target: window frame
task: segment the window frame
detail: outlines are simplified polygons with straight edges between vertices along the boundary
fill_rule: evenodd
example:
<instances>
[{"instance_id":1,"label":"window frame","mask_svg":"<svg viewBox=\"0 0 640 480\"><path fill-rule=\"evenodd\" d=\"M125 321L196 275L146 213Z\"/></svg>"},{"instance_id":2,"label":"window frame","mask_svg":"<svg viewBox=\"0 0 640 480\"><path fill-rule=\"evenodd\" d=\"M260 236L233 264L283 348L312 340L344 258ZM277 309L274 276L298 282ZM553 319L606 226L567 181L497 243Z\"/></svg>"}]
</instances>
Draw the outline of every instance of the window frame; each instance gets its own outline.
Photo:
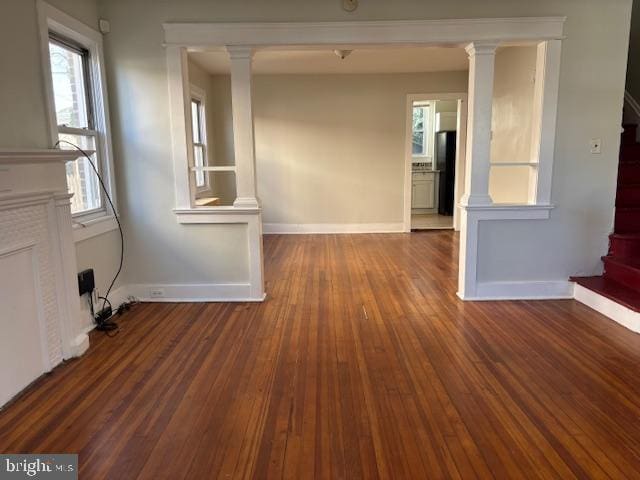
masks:
<instances>
[{"instance_id":1,"label":"window frame","mask_svg":"<svg viewBox=\"0 0 640 480\"><path fill-rule=\"evenodd\" d=\"M412 153L412 158L429 159L433 159L433 135L427 135L428 132L434 133L434 111L435 109L431 102L428 102L423 105L412 105L412 113L417 108L421 108L423 111L423 127L422 131L423 143L423 153ZM412 124L412 139L414 130ZM412 149L413 147L413 141L412 143Z\"/></svg>"},{"instance_id":2,"label":"window frame","mask_svg":"<svg viewBox=\"0 0 640 480\"><path fill-rule=\"evenodd\" d=\"M192 112L191 105L194 101L199 104L198 111L198 121L200 142L193 142L194 134L193 130L190 141L190 145L192 152L194 165L191 166L194 173L194 183L196 194L201 194L210 193L212 190L210 175L207 170L203 170L204 178L204 186L198 186L197 183L195 159L195 149L196 145L200 146L203 151L203 169L210 166L209 161L207 131L206 92L198 86L190 84L190 96L189 111ZM193 126L193 120L190 114L190 119Z\"/></svg>"},{"instance_id":3,"label":"window frame","mask_svg":"<svg viewBox=\"0 0 640 480\"><path fill-rule=\"evenodd\" d=\"M55 145L61 133L95 137L97 167L117 211L112 148L111 141L106 80L104 65L103 42L101 33L41 0L37 0L38 19L41 49L41 58L43 70L48 123L51 147ZM93 123L88 129L63 126L58 127L56 114L50 58L49 42L51 37L58 43L70 42L69 46L86 50L86 76L88 107ZM101 189L101 208L76 213L72 215L75 242L80 241L118 228L114 213Z\"/></svg>"}]
</instances>

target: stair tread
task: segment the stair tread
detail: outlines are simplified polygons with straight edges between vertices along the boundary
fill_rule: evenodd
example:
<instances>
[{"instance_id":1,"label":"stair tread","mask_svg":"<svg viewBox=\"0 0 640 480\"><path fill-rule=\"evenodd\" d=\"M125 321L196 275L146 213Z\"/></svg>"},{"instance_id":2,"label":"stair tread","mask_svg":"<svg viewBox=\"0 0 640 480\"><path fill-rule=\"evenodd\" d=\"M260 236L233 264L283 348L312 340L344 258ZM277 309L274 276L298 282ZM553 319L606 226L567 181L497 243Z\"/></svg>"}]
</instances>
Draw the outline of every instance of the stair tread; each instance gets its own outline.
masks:
<instances>
[{"instance_id":1,"label":"stair tread","mask_svg":"<svg viewBox=\"0 0 640 480\"><path fill-rule=\"evenodd\" d=\"M623 240L640 240L640 233L611 233L610 238L622 239Z\"/></svg>"},{"instance_id":2,"label":"stair tread","mask_svg":"<svg viewBox=\"0 0 640 480\"><path fill-rule=\"evenodd\" d=\"M619 211L631 212L640 211L640 206L622 206L620 207L616 207L616 210Z\"/></svg>"},{"instance_id":3,"label":"stair tread","mask_svg":"<svg viewBox=\"0 0 640 480\"><path fill-rule=\"evenodd\" d=\"M601 276L594 277L573 277L569 279L584 287L616 302L636 312L640 312L640 292L639 292L619 283Z\"/></svg>"},{"instance_id":4,"label":"stair tread","mask_svg":"<svg viewBox=\"0 0 640 480\"><path fill-rule=\"evenodd\" d=\"M640 258L628 258L620 257L613 255L607 255L602 257L603 261L615 263L615 264L626 267L631 269L640 271Z\"/></svg>"}]
</instances>

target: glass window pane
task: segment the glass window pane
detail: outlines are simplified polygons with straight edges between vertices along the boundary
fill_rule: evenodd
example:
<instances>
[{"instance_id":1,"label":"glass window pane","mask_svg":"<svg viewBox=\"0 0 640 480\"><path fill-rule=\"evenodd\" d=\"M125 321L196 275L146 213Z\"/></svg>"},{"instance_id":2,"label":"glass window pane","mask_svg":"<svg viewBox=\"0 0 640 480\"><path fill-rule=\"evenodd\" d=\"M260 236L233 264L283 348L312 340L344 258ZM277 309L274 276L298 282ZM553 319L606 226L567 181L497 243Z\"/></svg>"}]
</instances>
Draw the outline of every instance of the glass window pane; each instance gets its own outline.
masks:
<instances>
[{"instance_id":1,"label":"glass window pane","mask_svg":"<svg viewBox=\"0 0 640 480\"><path fill-rule=\"evenodd\" d=\"M424 109L421 107L414 107L413 110L413 130L415 131L419 131L424 129Z\"/></svg>"},{"instance_id":2,"label":"glass window pane","mask_svg":"<svg viewBox=\"0 0 640 480\"><path fill-rule=\"evenodd\" d=\"M86 82L83 57L80 53L53 42L49 42L54 100L56 112L57 124L80 128L89 128L89 114L87 100Z\"/></svg>"},{"instance_id":3,"label":"glass window pane","mask_svg":"<svg viewBox=\"0 0 640 480\"><path fill-rule=\"evenodd\" d=\"M192 127L193 143L201 143L200 128L200 106L198 101L192 100L191 105Z\"/></svg>"},{"instance_id":4,"label":"glass window pane","mask_svg":"<svg viewBox=\"0 0 640 480\"><path fill-rule=\"evenodd\" d=\"M74 194L71 200L71 212L74 214L101 208L102 206L102 200L101 189L98 178L86 157L81 155L77 160L71 161L66 164L67 183L69 191ZM66 134L60 134L58 139L63 140L60 144L60 149L75 150L74 147L64 142L65 141L71 142L84 150L96 150L95 138L91 136L87 136ZM100 171L99 163L97 162L96 153L89 155L94 166Z\"/></svg>"},{"instance_id":5,"label":"glass window pane","mask_svg":"<svg viewBox=\"0 0 640 480\"><path fill-rule=\"evenodd\" d=\"M195 167L204 167L204 150L203 146L199 145L194 145L194 163ZM201 170L196 170L196 186L200 188L206 186L206 181L205 172Z\"/></svg>"},{"instance_id":6,"label":"glass window pane","mask_svg":"<svg viewBox=\"0 0 640 480\"><path fill-rule=\"evenodd\" d=\"M425 153L424 142L424 136L423 132L418 132L414 131L412 141L412 153L415 155L421 155Z\"/></svg>"}]
</instances>

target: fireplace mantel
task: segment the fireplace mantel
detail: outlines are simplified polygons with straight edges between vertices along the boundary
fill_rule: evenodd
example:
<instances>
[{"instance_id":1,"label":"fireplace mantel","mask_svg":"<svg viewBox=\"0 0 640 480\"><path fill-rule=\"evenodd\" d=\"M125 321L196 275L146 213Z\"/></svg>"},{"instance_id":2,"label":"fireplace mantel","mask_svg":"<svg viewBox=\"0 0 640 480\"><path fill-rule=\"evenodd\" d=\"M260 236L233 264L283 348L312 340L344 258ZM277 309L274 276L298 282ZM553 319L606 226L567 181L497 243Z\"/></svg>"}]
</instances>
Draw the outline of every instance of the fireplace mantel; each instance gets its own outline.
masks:
<instances>
[{"instance_id":1,"label":"fireplace mantel","mask_svg":"<svg viewBox=\"0 0 640 480\"><path fill-rule=\"evenodd\" d=\"M0 393L0 406L41 374L51 369L65 359L81 355L88 348L89 340L82 321L77 286L77 267L71 220L70 197L66 183L65 162L78 158L79 152L53 149L15 150L0 150L0 282L3 307L0 311L0 327L3 332L3 349L7 357L18 359L0 368L12 368L11 385L2 385Z\"/></svg>"}]
</instances>

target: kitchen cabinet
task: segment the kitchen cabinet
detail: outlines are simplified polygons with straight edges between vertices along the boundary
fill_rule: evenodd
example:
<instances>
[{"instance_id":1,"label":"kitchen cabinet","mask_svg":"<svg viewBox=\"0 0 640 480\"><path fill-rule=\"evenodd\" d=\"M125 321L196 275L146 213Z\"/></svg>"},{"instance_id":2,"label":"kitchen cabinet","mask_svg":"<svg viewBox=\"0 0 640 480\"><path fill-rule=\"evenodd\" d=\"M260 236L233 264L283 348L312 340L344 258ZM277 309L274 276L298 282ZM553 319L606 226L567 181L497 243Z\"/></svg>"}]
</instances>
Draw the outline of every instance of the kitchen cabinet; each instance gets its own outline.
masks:
<instances>
[{"instance_id":1,"label":"kitchen cabinet","mask_svg":"<svg viewBox=\"0 0 640 480\"><path fill-rule=\"evenodd\" d=\"M412 175L412 208L417 209L435 209L435 172L414 172Z\"/></svg>"}]
</instances>

